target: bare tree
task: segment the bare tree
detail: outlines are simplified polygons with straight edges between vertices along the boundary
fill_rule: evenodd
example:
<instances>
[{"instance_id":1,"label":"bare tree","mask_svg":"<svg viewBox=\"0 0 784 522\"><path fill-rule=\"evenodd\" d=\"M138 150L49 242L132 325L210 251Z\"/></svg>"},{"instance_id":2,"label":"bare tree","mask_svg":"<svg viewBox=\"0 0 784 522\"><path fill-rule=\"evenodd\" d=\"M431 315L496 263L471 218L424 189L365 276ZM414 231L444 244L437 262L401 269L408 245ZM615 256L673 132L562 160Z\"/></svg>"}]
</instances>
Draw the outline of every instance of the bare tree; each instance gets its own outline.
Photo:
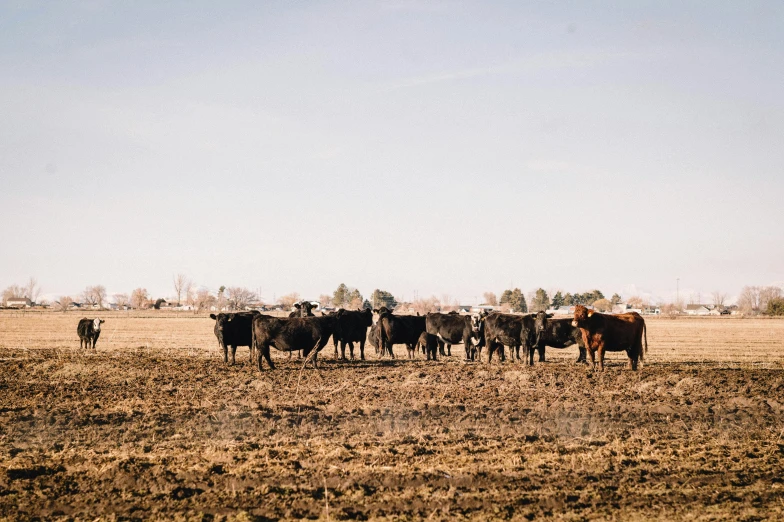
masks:
<instances>
[{"instance_id":1,"label":"bare tree","mask_svg":"<svg viewBox=\"0 0 784 522\"><path fill-rule=\"evenodd\" d=\"M40 286L38 285L37 281L34 277L30 277L29 280L24 289L25 296L29 298L33 302L37 302L41 292Z\"/></svg>"},{"instance_id":2,"label":"bare tree","mask_svg":"<svg viewBox=\"0 0 784 522\"><path fill-rule=\"evenodd\" d=\"M440 307L440 301L434 296L430 296L432 297L426 299L422 298L417 299L412 302L409 308L414 311L420 314L420 315L424 315L428 313L437 311Z\"/></svg>"},{"instance_id":3,"label":"bare tree","mask_svg":"<svg viewBox=\"0 0 784 522\"><path fill-rule=\"evenodd\" d=\"M744 313L750 314L757 313L760 308L760 294L761 288L757 286L745 286L741 291L740 295L739 295L737 304L739 309Z\"/></svg>"},{"instance_id":4,"label":"bare tree","mask_svg":"<svg viewBox=\"0 0 784 522\"><path fill-rule=\"evenodd\" d=\"M129 303L129 298L128 294L122 293L117 293L112 295L115 303L119 309L124 309Z\"/></svg>"},{"instance_id":5,"label":"bare tree","mask_svg":"<svg viewBox=\"0 0 784 522\"><path fill-rule=\"evenodd\" d=\"M332 303L332 296L325 294L321 294L319 297L319 301L320 305L322 308L329 307Z\"/></svg>"},{"instance_id":6,"label":"bare tree","mask_svg":"<svg viewBox=\"0 0 784 522\"><path fill-rule=\"evenodd\" d=\"M89 286L85 291L85 294L89 294L89 298L86 298L85 301L98 306L99 308L103 308L107 298L106 288L102 285Z\"/></svg>"},{"instance_id":7,"label":"bare tree","mask_svg":"<svg viewBox=\"0 0 784 522\"><path fill-rule=\"evenodd\" d=\"M496 294L492 292L485 292L483 295L484 300L484 304L485 304L493 306L497 306L498 304L498 300Z\"/></svg>"},{"instance_id":8,"label":"bare tree","mask_svg":"<svg viewBox=\"0 0 784 522\"><path fill-rule=\"evenodd\" d=\"M632 296L627 299L627 304L631 306L633 308L639 309L643 308L644 304L644 300L642 297L638 296Z\"/></svg>"},{"instance_id":9,"label":"bare tree","mask_svg":"<svg viewBox=\"0 0 784 522\"><path fill-rule=\"evenodd\" d=\"M184 294L187 298L187 295L192 286L192 282L183 274L178 273L174 277L173 281L174 287L175 292L177 296L177 305L180 306L182 297Z\"/></svg>"},{"instance_id":10,"label":"bare tree","mask_svg":"<svg viewBox=\"0 0 784 522\"><path fill-rule=\"evenodd\" d=\"M91 306L95 306L97 303L96 297L93 291L93 286L87 286L80 296L81 301Z\"/></svg>"},{"instance_id":11,"label":"bare tree","mask_svg":"<svg viewBox=\"0 0 784 522\"><path fill-rule=\"evenodd\" d=\"M132 308L136 309L140 309L146 307L149 299L149 295L146 289L142 288L138 288L133 290L130 297L130 303Z\"/></svg>"},{"instance_id":12,"label":"bare tree","mask_svg":"<svg viewBox=\"0 0 784 522\"><path fill-rule=\"evenodd\" d=\"M293 307L294 303L298 302L301 299L298 293L294 292L283 296L278 299L278 302L287 310Z\"/></svg>"},{"instance_id":13,"label":"bare tree","mask_svg":"<svg viewBox=\"0 0 784 522\"><path fill-rule=\"evenodd\" d=\"M759 298L759 307L760 311L764 311L768 308L768 304L770 300L775 299L782 297L782 290L780 287L772 286L768 286L760 289Z\"/></svg>"},{"instance_id":14,"label":"bare tree","mask_svg":"<svg viewBox=\"0 0 784 522\"><path fill-rule=\"evenodd\" d=\"M210 291L206 288L203 287L194 293L194 312L198 313L215 305L217 301L216 297L212 295Z\"/></svg>"},{"instance_id":15,"label":"bare tree","mask_svg":"<svg viewBox=\"0 0 784 522\"><path fill-rule=\"evenodd\" d=\"M67 311L73 301L73 298L69 296L61 296L57 302L56 310L64 312Z\"/></svg>"},{"instance_id":16,"label":"bare tree","mask_svg":"<svg viewBox=\"0 0 784 522\"><path fill-rule=\"evenodd\" d=\"M727 296L728 295L717 290L712 293L712 300L715 307L719 309L723 309L724 307Z\"/></svg>"},{"instance_id":17,"label":"bare tree","mask_svg":"<svg viewBox=\"0 0 784 522\"><path fill-rule=\"evenodd\" d=\"M231 287L226 290L226 294L230 310L244 310L251 302L256 300L257 298L256 294L248 289L243 287Z\"/></svg>"}]
</instances>

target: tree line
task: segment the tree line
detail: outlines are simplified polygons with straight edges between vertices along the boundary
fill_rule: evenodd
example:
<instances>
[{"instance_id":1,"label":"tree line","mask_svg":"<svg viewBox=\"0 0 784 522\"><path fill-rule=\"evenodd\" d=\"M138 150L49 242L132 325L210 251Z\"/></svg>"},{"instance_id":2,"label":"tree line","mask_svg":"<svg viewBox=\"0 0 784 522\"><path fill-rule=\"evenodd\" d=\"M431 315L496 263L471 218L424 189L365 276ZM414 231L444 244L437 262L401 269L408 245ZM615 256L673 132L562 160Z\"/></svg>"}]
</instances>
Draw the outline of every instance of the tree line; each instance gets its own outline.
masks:
<instances>
[{"instance_id":1,"label":"tree line","mask_svg":"<svg viewBox=\"0 0 784 522\"><path fill-rule=\"evenodd\" d=\"M505 312L530 313L580 304L592 306L599 311L608 312L623 299L616 292L609 299L598 289L582 293L563 293L560 289L551 297L545 289L539 288L525 294L518 288L503 290L500 300L494 292L484 292L482 304L499 308ZM199 286L184 274L175 274L172 282L173 296L170 300L177 306L186 306L196 312L212 309L235 311L245 309L250 306L262 305L259 294L245 287L235 286L221 286L216 293ZM318 301L322 308L345 308L350 309L387 307L391 309L404 304L411 310L422 314L439 310L444 311L457 310L459 303L447 295L441 297L417 298L407 303L401 303L388 291L376 289L366 299L357 288L341 283L332 294L320 294ZM784 315L784 290L776 286L744 286L738 298L737 307L743 313L749 315ZM91 285L75 296L64 295L50 305L59 310L66 311L76 302L99 308L106 308L110 300L104 285ZM121 309L159 308L168 301L162 298L154 299L145 288L139 287L128 293L116 293L111 296L112 302ZM36 303L41 295L41 288L35 277L30 277L25 285L12 284L2 293L3 305L11 298L27 298ZM277 298L276 304L287 310L302 298L295 292ZM716 291L710 295L711 305L723 309L728 294ZM646 300L638 296L631 296L625 302L635 308L644 308L651 305ZM685 305L681 302L662 305L663 313L682 311ZM691 302L698 303L703 299L699 293L690 297Z\"/></svg>"}]
</instances>

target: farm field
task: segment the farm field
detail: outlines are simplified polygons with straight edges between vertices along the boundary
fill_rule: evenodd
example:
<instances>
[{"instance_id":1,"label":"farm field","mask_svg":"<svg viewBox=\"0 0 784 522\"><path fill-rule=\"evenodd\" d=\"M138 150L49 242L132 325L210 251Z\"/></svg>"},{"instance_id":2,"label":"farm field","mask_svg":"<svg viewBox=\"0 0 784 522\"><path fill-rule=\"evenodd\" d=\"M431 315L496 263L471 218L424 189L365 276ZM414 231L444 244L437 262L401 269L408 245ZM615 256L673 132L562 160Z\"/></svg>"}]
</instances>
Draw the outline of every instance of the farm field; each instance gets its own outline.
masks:
<instances>
[{"instance_id":1,"label":"farm field","mask_svg":"<svg viewBox=\"0 0 784 522\"><path fill-rule=\"evenodd\" d=\"M398 360L378 359L369 347L367 361L333 361L331 341L320 355L321 370L301 369L301 361L272 351L278 369L261 373L248 363L248 348L238 348L236 366L224 366L208 316L167 312L101 313L106 321L95 353L80 352L75 328L83 313L25 313L0 311L0 519L169 519L198 520L342 519L437 520L474 519L595 519L784 520L784 320L724 318L647 318L649 351L642 371L627 371L624 354L609 353L607 371L597 374L573 363L578 349L547 350L547 362L529 368L518 362L464 363L462 346L436 363L406 360L404 346L394 348Z\"/></svg>"}]
</instances>

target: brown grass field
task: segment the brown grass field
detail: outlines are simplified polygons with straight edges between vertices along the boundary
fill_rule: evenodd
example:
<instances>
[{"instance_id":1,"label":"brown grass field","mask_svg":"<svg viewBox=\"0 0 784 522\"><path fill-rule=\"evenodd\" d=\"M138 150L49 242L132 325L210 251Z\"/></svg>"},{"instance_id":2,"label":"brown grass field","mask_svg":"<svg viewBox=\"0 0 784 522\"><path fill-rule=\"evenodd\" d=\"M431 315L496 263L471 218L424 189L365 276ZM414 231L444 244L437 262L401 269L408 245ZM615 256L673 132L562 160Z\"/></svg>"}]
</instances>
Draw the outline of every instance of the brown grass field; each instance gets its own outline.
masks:
<instances>
[{"instance_id":1,"label":"brown grass field","mask_svg":"<svg viewBox=\"0 0 784 522\"><path fill-rule=\"evenodd\" d=\"M333 361L331 343L324 349L321 370L300 370L302 362L274 352L278 369L261 373L248 364L248 348L239 348L236 367L222 364L209 317L163 312L99 314L106 319L96 353L80 352L75 324L85 313L27 313L0 311L0 519L117 520L226 520L323 519L454 520L459 519L784 520L784 320L723 318L647 319L650 349L641 372L626 370L624 354L610 353L608 370L596 374L573 362L577 349L548 350L548 362L529 368L517 362L463 363L461 346L437 363L406 360L404 346L396 346L397 360L379 359L371 352L366 362Z\"/></svg>"}]
</instances>

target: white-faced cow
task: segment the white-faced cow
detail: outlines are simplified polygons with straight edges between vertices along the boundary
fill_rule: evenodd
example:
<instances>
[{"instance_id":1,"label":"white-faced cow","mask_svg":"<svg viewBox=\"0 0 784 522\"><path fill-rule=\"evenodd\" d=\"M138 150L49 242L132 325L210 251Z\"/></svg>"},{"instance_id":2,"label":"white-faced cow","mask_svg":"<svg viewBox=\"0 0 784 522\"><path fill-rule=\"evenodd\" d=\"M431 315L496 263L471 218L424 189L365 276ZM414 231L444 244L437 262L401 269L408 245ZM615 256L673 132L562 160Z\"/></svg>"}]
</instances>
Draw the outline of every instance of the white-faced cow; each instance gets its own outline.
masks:
<instances>
[{"instance_id":1,"label":"white-faced cow","mask_svg":"<svg viewBox=\"0 0 784 522\"><path fill-rule=\"evenodd\" d=\"M586 352L585 343L580 329L572 325L572 318L561 318L553 319L551 315L541 311L536 314L535 320L536 336L536 347L539 354L539 362L545 362L545 350L546 346L562 349L576 344L579 348L579 353L576 363L586 363Z\"/></svg>"},{"instance_id":2,"label":"white-faced cow","mask_svg":"<svg viewBox=\"0 0 784 522\"><path fill-rule=\"evenodd\" d=\"M581 305L576 305L574 313L573 326L580 328L593 369L596 365L595 355L598 351L599 367L600 371L604 369L604 355L606 351L626 351L629 361L629 367L633 370L637 369L638 360L642 363L647 347L647 331L644 319L636 312L614 315L596 312ZM645 346L643 351L643 336L645 340Z\"/></svg>"},{"instance_id":3,"label":"white-faced cow","mask_svg":"<svg viewBox=\"0 0 784 522\"><path fill-rule=\"evenodd\" d=\"M505 360L503 346L510 347L511 358L520 361L520 347L523 346L523 355L529 364L533 364L530 355L535 344L534 321L534 315L520 315L506 314L494 312L484 318L484 333L485 343L488 348L488 363L492 361L492 356L496 348L500 350L499 356L501 360Z\"/></svg>"},{"instance_id":4,"label":"white-faced cow","mask_svg":"<svg viewBox=\"0 0 784 522\"><path fill-rule=\"evenodd\" d=\"M97 318L94 319L82 318L77 325L77 331L80 341L80 350L83 346L88 349L91 347L94 349L101 332L101 324L105 322L104 320Z\"/></svg>"},{"instance_id":5,"label":"white-faced cow","mask_svg":"<svg viewBox=\"0 0 784 522\"><path fill-rule=\"evenodd\" d=\"M459 315L455 313L444 314L440 313L427 313L426 318L426 332L437 337L438 350L442 356L447 354L451 356L451 344L464 344L466 360L471 360L472 353L480 343L481 339L480 332L481 322L478 316ZM447 351L444 350L446 344Z\"/></svg>"}]
</instances>

